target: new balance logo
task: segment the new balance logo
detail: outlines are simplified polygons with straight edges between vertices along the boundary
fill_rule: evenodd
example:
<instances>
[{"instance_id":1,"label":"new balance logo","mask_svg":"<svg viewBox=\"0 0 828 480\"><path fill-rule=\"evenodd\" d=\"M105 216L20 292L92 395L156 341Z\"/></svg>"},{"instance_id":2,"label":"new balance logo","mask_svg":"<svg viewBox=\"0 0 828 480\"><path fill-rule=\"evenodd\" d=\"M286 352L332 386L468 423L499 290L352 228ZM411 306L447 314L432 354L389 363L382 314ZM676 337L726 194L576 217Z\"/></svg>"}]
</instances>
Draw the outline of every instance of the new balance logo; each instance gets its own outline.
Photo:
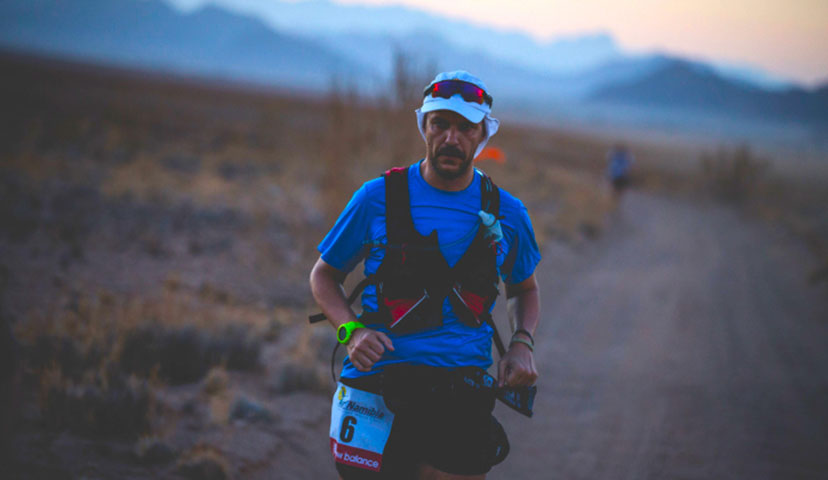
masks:
<instances>
[{"instance_id":1,"label":"new balance logo","mask_svg":"<svg viewBox=\"0 0 828 480\"><path fill-rule=\"evenodd\" d=\"M345 462L353 464L365 466L375 469L379 469L379 464L377 461L365 458L357 454L351 455L344 453L342 460Z\"/></svg>"}]
</instances>

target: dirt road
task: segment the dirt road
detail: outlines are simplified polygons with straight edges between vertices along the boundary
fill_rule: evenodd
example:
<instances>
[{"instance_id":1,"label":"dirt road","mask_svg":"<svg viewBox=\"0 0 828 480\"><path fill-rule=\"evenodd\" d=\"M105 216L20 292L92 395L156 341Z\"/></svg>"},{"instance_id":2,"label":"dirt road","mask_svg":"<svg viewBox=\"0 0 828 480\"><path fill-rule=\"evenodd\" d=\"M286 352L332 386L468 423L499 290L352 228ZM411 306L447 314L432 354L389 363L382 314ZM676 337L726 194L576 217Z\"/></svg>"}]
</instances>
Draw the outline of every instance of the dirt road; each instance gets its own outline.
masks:
<instances>
[{"instance_id":1,"label":"dirt road","mask_svg":"<svg viewBox=\"0 0 828 480\"><path fill-rule=\"evenodd\" d=\"M605 236L577 250L549 244L538 275L543 292L543 323L538 332L536 357L541 374L534 418L526 419L498 404L497 412L512 440L512 454L488 476L492 479L707 479L828 479L828 293L825 286L808 286L806 279L812 260L801 242L770 226L749 221L730 209L630 193L625 197ZM284 478L325 478L333 472L326 448L328 401L317 397L301 399L322 411L293 434L305 448L284 450L274 463Z\"/></svg>"},{"instance_id":2,"label":"dirt road","mask_svg":"<svg viewBox=\"0 0 828 480\"><path fill-rule=\"evenodd\" d=\"M536 358L542 375L534 419L527 420L499 406L499 414L512 438L512 455L488 476L493 479L541 478L572 479L828 479L828 290L806 284L811 258L797 241L770 227L746 221L733 211L632 193L625 197L607 235L576 258L551 247L538 274L543 290L543 324L538 333Z\"/></svg>"}]
</instances>

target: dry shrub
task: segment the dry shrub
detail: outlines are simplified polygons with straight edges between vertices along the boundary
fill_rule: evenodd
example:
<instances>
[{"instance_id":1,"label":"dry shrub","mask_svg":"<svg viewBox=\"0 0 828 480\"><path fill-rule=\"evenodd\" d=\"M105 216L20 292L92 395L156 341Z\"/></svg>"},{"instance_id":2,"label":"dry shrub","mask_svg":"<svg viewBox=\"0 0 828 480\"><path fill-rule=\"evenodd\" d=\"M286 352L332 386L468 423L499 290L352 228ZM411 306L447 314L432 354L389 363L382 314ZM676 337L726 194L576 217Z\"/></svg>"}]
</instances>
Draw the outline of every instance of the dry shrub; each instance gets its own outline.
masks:
<instances>
[{"instance_id":1,"label":"dry shrub","mask_svg":"<svg viewBox=\"0 0 828 480\"><path fill-rule=\"evenodd\" d=\"M613 198L600 181L600 177L557 164L553 160L542 163L531 163L524 168L507 176L506 189L516 192L526 205L531 216L537 242L542 247L547 240L554 240L568 242L578 242L594 238L603 232L608 214L614 207Z\"/></svg>"},{"instance_id":2,"label":"dry shrub","mask_svg":"<svg viewBox=\"0 0 828 480\"><path fill-rule=\"evenodd\" d=\"M737 203L745 201L756 192L766 178L769 168L769 162L754 155L748 146L742 146L733 150L722 148L715 152L702 155L701 160L702 174L707 187L716 197L725 201Z\"/></svg>"},{"instance_id":3,"label":"dry shrub","mask_svg":"<svg viewBox=\"0 0 828 480\"><path fill-rule=\"evenodd\" d=\"M54 364L60 365L65 376L76 380L85 372L108 360L118 364L127 373L148 377L155 368L161 379L175 383L198 381L212 366L223 364L233 370L254 370L260 367L261 340L253 324L264 326L270 315L263 314L246 317L237 305L211 309L206 305L190 305L188 295L178 295L173 292L159 299L138 299L126 296L116 297L105 292L96 296L80 295L70 302L70 308L64 308L41 317L35 317L19 326L17 334L27 348L29 362L36 370ZM168 280L168 285L175 285L175 280Z\"/></svg>"},{"instance_id":4,"label":"dry shrub","mask_svg":"<svg viewBox=\"0 0 828 480\"><path fill-rule=\"evenodd\" d=\"M613 206L612 198L605 191L594 184L571 174L563 174L559 172L560 176L557 181L560 186L560 197L559 206L552 221L550 228L554 237L569 242L595 238L603 232L606 220L606 216Z\"/></svg>"},{"instance_id":5,"label":"dry shrub","mask_svg":"<svg viewBox=\"0 0 828 480\"><path fill-rule=\"evenodd\" d=\"M299 334L292 348L285 357L285 361L273 369L274 371L269 387L274 393L288 393L302 391L329 393L332 385L330 370L331 355L336 344L335 337L327 326L320 327L306 326Z\"/></svg>"},{"instance_id":6,"label":"dry shrub","mask_svg":"<svg viewBox=\"0 0 828 480\"><path fill-rule=\"evenodd\" d=\"M290 359L278 367L275 372L270 385L270 389L273 393L282 394L302 391L322 393L329 393L332 387L332 381L327 369L318 362L294 359Z\"/></svg>"},{"instance_id":7,"label":"dry shrub","mask_svg":"<svg viewBox=\"0 0 828 480\"><path fill-rule=\"evenodd\" d=\"M62 376L58 368L44 373L41 379L41 411L44 422L49 428L59 430L67 429L76 433L93 436L109 436L127 438L134 438L150 430L155 403L155 394L147 380L142 380L132 376L128 377L118 372L107 372L95 374L81 382L75 382Z\"/></svg>"},{"instance_id":8,"label":"dry shrub","mask_svg":"<svg viewBox=\"0 0 828 480\"><path fill-rule=\"evenodd\" d=\"M252 324L240 322L222 324L214 319L191 315L193 307L176 295L187 293L173 275L166 284L173 292L159 301L102 293L96 296L72 295L54 311L17 324L17 335L22 344L27 371L39 379L41 412L45 425L53 429L65 429L86 435L135 437L151 430L156 401L150 382L161 380L171 383L193 382L203 377L212 366L225 365L232 369L252 370L260 367L261 342ZM253 315L247 321L263 323L270 315ZM161 321L168 315L175 315L175 322Z\"/></svg>"},{"instance_id":9,"label":"dry shrub","mask_svg":"<svg viewBox=\"0 0 828 480\"><path fill-rule=\"evenodd\" d=\"M196 480L222 480L230 477L230 465L224 454L217 448L211 445L203 444L198 444L183 454L178 463L176 471L180 475L186 478Z\"/></svg>"},{"instance_id":10,"label":"dry shrub","mask_svg":"<svg viewBox=\"0 0 828 480\"><path fill-rule=\"evenodd\" d=\"M175 448L167 441L152 434L147 436L143 436L137 441L133 452L137 461L146 464L153 464L166 463L174 459L176 455Z\"/></svg>"},{"instance_id":11,"label":"dry shrub","mask_svg":"<svg viewBox=\"0 0 828 480\"><path fill-rule=\"evenodd\" d=\"M221 426L225 425L229 422L232 397L230 392L226 391L210 396L207 400L209 416L210 421L215 425Z\"/></svg>"},{"instance_id":12,"label":"dry shrub","mask_svg":"<svg viewBox=\"0 0 828 480\"><path fill-rule=\"evenodd\" d=\"M208 395L215 395L226 391L229 384L229 376L224 366L217 366L210 369L203 382L202 391Z\"/></svg>"},{"instance_id":13,"label":"dry shrub","mask_svg":"<svg viewBox=\"0 0 828 480\"><path fill-rule=\"evenodd\" d=\"M230 325L215 334L194 326L168 327L161 325L144 325L136 328L125 333L119 359L121 368L127 372L147 376L155 367L160 378L173 384L191 383L202 378L211 367L222 364L231 369L240 370L252 370L258 368L261 342L258 338L252 337L245 327Z\"/></svg>"}]
</instances>

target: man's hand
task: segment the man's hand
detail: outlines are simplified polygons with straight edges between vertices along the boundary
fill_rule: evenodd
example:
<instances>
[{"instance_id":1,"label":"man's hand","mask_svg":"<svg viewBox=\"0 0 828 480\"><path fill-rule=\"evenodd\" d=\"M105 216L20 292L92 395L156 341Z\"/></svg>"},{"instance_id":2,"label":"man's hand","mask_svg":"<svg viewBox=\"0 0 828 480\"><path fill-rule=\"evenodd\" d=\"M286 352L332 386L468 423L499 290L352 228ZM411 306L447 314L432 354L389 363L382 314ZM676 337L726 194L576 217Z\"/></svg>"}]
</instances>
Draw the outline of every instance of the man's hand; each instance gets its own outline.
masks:
<instances>
[{"instance_id":1,"label":"man's hand","mask_svg":"<svg viewBox=\"0 0 828 480\"><path fill-rule=\"evenodd\" d=\"M360 371L367 372L371 370L373 366L381 357L386 349L393 351L394 347L389 337L384 333L368 328L360 328L353 331L352 335L347 345L347 350L351 363Z\"/></svg>"},{"instance_id":2,"label":"man's hand","mask_svg":"<svg viewBox=\"0 0 828 480\"><path fill-rule=\"evenodd\" d=\"M515 342L510 345L508 352L501 359L498 365L498 387L508 386L512 387L519 386L529 386L535 383L538 375L534 360L533 353L529 347L522 343Z\"/></svg>"},{"instance_id":3,"label":"man's hand","mask_svg":"<svg viewBox=\"0 0 828 480\"><path fill-rule=\"evenodd\" d=\"M517 331L523 330L534 332L538 325L540 304L538 286L534 274L520 283L506 285L507 303L507 313L511 327L525 340L533 344L533 339ZM535 365L532 348L528 345L514 340L510 345L508 351L501 359L498 365L498 386L530 386L537 380L538 374Z\"/></svg>"},{"instance_id":4,"label":"man's hand","mask_svg":"<svg viewBox=\"0 0 828 480\"><path fill-rule=\"evenodd\" d=\"M335 328L344 323L358 320L347 302L342 286L346 273L328 264L320 256L312 270L310 276L310 283L312 294L331 324ZM353 331L347 346L347 350L351 361L358 370L368 372L381 357L385 350L394 350L391 340L386 334L367 328L359 328Z\"/></svg>"}]
</instances>

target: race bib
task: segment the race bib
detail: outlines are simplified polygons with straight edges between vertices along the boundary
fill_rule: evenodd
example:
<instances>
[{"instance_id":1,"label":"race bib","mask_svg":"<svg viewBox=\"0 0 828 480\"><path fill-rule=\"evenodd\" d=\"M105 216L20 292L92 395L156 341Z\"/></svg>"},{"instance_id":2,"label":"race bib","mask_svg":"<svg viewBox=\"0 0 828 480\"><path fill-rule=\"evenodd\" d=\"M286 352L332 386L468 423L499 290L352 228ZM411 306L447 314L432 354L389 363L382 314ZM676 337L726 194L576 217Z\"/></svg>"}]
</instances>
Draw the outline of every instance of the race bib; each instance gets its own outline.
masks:
<instances>
[{"instance_id":1,"label":"race bib","mask_svg":"<svg viewBox=\"0 0 828 480\"><path fill-rule=\"evenodd\" d=\"M376 471L380 471L382 464L382 455L391 430L394 414L387 409L381 396L353 388L339 383L332 402L330 434L331 451L336 462L354 467Z\"/></svg>"}]
</instances>

